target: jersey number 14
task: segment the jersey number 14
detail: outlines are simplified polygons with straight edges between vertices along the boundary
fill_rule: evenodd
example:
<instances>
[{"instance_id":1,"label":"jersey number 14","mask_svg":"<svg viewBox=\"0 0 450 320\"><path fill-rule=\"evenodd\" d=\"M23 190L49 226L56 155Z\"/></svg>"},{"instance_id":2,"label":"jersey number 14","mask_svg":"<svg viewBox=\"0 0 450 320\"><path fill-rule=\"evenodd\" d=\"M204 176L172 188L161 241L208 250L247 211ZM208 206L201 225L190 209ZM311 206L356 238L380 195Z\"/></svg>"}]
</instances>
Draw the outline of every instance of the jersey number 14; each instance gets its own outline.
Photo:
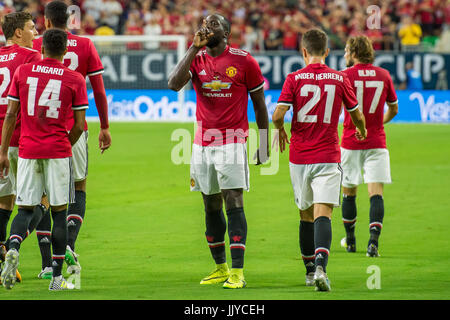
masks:
<instances>
[{"instance_id":1,"label":"jersey number 14","mask_svg":"<svg viewBox=\"0 0 450 320\"><path fill-rule=\"evenodd\" d=\"M61 84L61 80L50 79L47 84L40 97L38 101L38 106L45 106L49 107L46 113L46 117L58 119L59 114L58 110L61 106L60 96ZM35 111L36 95L38 84L39 78L33 77L27 77L27 84L29 85L27 110L29 116L34 116Z\"/></svg>"}]
</instances>

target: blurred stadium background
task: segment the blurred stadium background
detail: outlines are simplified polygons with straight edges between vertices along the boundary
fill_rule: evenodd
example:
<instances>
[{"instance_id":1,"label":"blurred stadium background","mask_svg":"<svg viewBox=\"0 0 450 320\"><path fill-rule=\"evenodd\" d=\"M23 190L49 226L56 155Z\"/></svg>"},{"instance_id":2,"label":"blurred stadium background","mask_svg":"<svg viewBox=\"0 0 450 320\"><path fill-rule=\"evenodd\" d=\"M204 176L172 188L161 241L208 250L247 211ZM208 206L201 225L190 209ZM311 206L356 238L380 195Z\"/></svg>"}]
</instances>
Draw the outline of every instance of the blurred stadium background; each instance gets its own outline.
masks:
<instances>
[{"instance_id":1,"label":"blurred stadium background","mask_svg":"<svg viewBox=\"0 0 450 320\"><path fill-rule=\"evenodd\" d=\"M2 299L37 299L36 290L42 292L38 299L382 299L446 299L450 297L448 222L445 213L450 205L448 193L450 146L449 114L450 108L450 0L444 0L316 0L237 0L233 1L213 0L85 0L66 2L75 6L70 23L72 33L93 37L105 68L104 79L109 105L113 146L101 157L97 149L98 125L90 124L90 164L86 221L77 244L83 269L82 291L55 296L45 293L45 286L36 277L41 260L34 239L23 244L20 269L25 282L7 294L2 294ZM232 21L231 45L250 51L257 60L266 79L266 101L270 116L273 111L286 75L304 65L298 49L302 33L310 27L320 27L329 34L331 53L326 62L333 68L344 69L343 49L348 35L366 34L372 39L376 52L375 64L390 70L399 98L399 115L386 127L394 184L386 187L386 226L383 232L382 260L368 261L364 252L369 214L362 208L358 217L359 253L350 258L338 244L344 233L339 210L335 210L330 278L333 284L333 295L320 297L302 287L303 271L299 256L297 210L292 199L286 154L281 155L279 173L272 176L261 176L258 167L251 166L252 191L245 195L250 230L246 272L250 290L231 293L215 288L201 288L197 282L209 269L210 258L204 237L202 205L198 194L189 192L189 169L187 165L177 166L170 160L175 142L169 140L174 131L183 128L193 133L196 96L189 84L182 96L167 89L167 77L182 53L189 46L195 31L204 16L218 10ZM44 31L43 12L46 1L20 0L2 0L0 4L0 16L16 10L26 10L32 12L39 34ZM369 291L366 286L367 266L375 263L382 268L382 290ZM89 120L98 120L94 100L90 93ZM367 208L368 199L363 189L358 204ZM183 41L154 40L179 35ZM282 269L276 280L271 281L275 267ZM251 102L248 111L250 121L255 121Z\"/></svg>"}]
</instances>

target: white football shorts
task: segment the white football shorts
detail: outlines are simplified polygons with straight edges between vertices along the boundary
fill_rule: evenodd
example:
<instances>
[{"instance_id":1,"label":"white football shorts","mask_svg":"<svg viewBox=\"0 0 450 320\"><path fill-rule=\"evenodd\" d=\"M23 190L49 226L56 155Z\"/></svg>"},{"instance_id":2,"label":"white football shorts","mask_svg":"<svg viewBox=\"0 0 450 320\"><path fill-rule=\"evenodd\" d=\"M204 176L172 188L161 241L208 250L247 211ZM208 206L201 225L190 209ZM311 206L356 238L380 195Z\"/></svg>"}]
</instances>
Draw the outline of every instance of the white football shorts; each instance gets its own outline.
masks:
<instances>
[{"instance_id":1,"label":"white football shorts","mask_svg":"<svg viewBox=\"0 0 450 320\"><path fill-rule=\"evenodd\" d=\"M88 131L84 131L81 135L77 142L72 147L73 168L74 174L74 179L76 182L84 180L87 178L88 170Z\"/></svg>"},{"instance_id":2,"label":"white football shorts","mask_svg":"<svg viewBox=\"0 0 450 320\"><path fill-rule=\"evenodd\" d=\"M0 178L0 197L11 195L16 195L16 177L17 173L18 151L18 147L9 147L8 152L8 157L10 165L8 176L3 179Z\"/></svg>"},{"instance_id":3,"label":"white football shorts","mask_svg":"<svg viewBox=\"0 0 450 320\"><path fill-rule=\"evenodd\" d=\"M18 157L17 191L16 204L26 206L34 206L40 203L44 191L48 197L51 206L58 206L74 202L74 183L71 157L58 159L25 159Z\"/></svg>"},{"instance_id":4,"label":"white football shorts","mask_svg":"<svg viewBox=\"0 0 450 320\"><path fill-rule=\"evenodd\" d=\"M219 146L201 146L193 143L190 171L191 185L191 191L200 191L207 195L216 194L225 189L242 189L249 191L249 171L246 144L238 143L232 143Z\"/></svg>"},{"instance_id":5,"label":"white football shorts","mask_svg":"<svg viewBox=\"0 0 450 320\"><path fill-rule=\"evenodd\" d=\"M316 203L332 204L335 208L340 205L340 197L342 178L342 170L339 163L298 164L289 163L291 180L296 204L300 210L306 210Z\"/></svg>"},{"instance_id":6,"label":"white football shorts","mask_svg":"<svg viewBox=\"0 0 450 320\"><path fill-rule=\"evenodd\" d=\"M343 186L347 188L353 188L363 183L380 183L387 184L391 183L390 164L389 151L383 148L360 150L352 150L341 148L341 162L344 175L343 182Z\"/></svg>"}]
</instances>

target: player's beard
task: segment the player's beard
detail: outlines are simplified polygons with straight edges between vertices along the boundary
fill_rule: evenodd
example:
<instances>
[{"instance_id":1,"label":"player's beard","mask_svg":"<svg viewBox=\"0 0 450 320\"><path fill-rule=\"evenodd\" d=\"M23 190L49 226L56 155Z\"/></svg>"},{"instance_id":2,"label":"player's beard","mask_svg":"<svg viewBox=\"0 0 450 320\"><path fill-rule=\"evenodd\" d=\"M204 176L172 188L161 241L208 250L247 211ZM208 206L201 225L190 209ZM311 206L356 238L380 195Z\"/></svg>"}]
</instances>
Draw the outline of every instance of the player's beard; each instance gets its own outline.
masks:
<instances>
[{"instance_id":1,"label":"player's beard","mask_svg":"<svg viewBox=\"0 0 450 320\"><path fill-rule=\"evenodd\" d=\"M354 60L350 58L349 58L346 64L347 67L352 67L354 64Z\"/></svg>"},{"instance_id":2,"label":"player's beard","mask_svg":"<svg viewBox=\"0 0 450 320\"><path fill-rule=\"evenodd\" d=\"M217 46L221 42L221 38L218 36L215 35L211 37L208 41L206 45L209 48L213 48Z\"/></svg>"}]
</instances>

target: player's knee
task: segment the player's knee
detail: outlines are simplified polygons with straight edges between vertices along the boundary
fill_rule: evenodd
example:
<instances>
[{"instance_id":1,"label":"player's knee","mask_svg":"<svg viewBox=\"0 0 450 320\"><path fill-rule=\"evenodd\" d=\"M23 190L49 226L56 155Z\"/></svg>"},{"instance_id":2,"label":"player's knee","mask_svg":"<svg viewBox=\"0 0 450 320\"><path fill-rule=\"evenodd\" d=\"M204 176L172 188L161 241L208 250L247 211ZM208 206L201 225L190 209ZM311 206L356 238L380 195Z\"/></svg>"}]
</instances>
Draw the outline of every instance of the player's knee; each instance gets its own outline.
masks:
<instances>
[{"instance_id":1,"label":"player's knee","mask_svg":"<svg viewBox=\"0 0 450 320\"><path fill-rule=\"evenodd\" d=\"M243 206L243 190L241 189L231 189L227 190L222 190L222 194L225 202L226 211L237 208L242 208Z\"/></svg>"},{"instance_id":2,"label":"player's knee","mask_svg":"<svg viewBox=\"0 0 450 320\"><path fill-rule=\"evenodd\" d=\"M58 212L65 211L67 208L67 204L63 204L65 205L53 206L51 206L52 213L53 212Z\"/></svg>"},{"instance_id":3,"label":"player's knee","mask_svg":"<svg viewBox=\"0 0 450 320\"><path fill-rule=\"evenodd\" d=\"M310 208L306 210L299 210L300 217L301 221L308 222L314 222L314 210L313 212L312 208Z\"/></svg>"},{"instance_id":4,"label":"player's knee","mask_svg":"<svg viewBox=\"0 0 450 320\"><path fill-rule=\"evenodd\" d=\"M86 192L86 179L79 181L75 181L75 190L77 191L81 191Z\"/></svg>"},{"instance_id":5,"label":"player's knee","mask_svg":"<svg viewBox=\"0 0 450 320\"><path fill-rule=\"evenodd\" d=\"M8 195L10 196L1 197L0 200L0 209L12 211L14 207L15 197L14 195Z\"/></svg>"},{"instance_id":6,"label":"player's knee","mask_svg":"<svg viewBox=\"0 0 450 320\"><path fill-rule=\"evenodd\" d=\"M370 198L376 195L383 196L383 184L381 183L369 183L368 186L368 190L369 198Z\"/></svg>"},{"instance_id":7,"label":"player's knee","mask_svg":"<svg viewBox=\"0 0 450 320\"><path fill-rule=\"evenodd\" d=\"M222 199L222 195L220 194L206 195L202 193L205 210L207 212L216 212L221 210L223 206Z\"/></svg>"}]
</instances>

